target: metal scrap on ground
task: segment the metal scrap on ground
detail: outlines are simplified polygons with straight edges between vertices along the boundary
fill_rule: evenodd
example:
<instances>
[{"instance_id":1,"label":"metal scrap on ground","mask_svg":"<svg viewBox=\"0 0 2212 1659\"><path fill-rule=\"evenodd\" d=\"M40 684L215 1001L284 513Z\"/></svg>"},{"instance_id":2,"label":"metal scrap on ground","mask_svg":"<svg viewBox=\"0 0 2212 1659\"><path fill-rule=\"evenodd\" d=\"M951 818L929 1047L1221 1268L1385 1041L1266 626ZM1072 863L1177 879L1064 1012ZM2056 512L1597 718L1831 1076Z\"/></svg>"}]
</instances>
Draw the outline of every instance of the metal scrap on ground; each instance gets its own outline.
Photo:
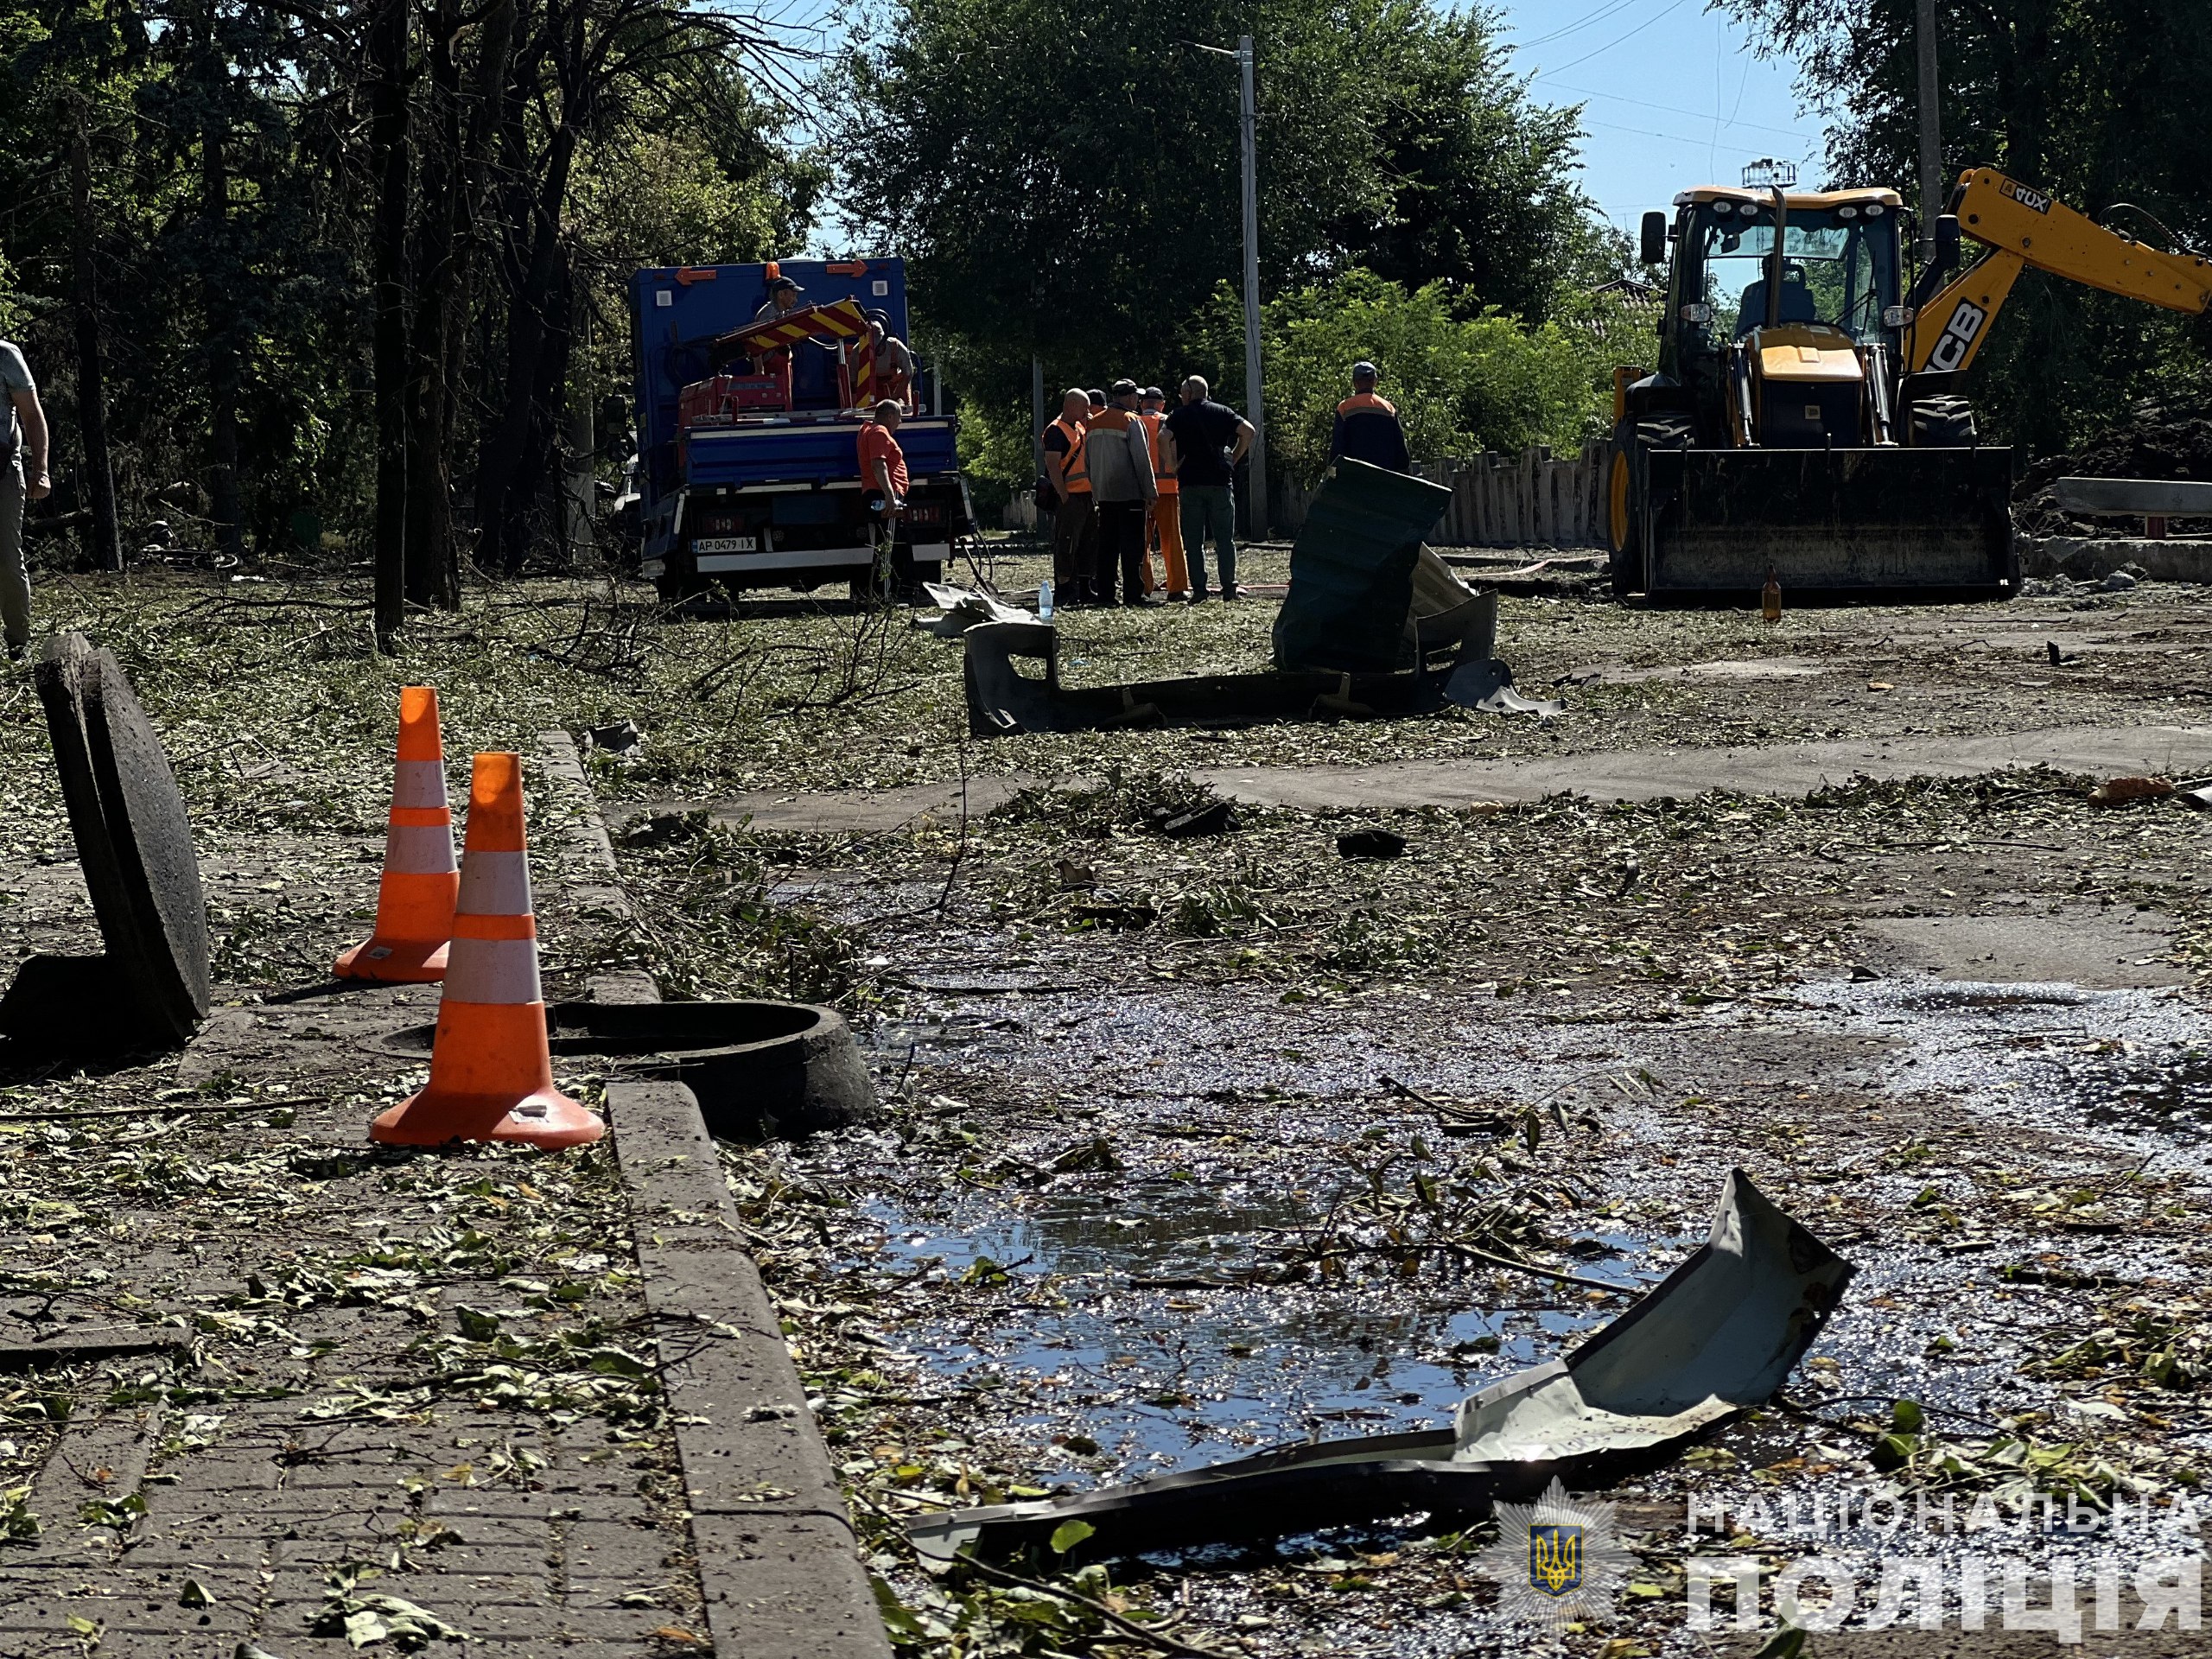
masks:
<instances>
[{"instance_id":1,"label":"metal scrap on ground","mask_svg":"<svg viewBox=\"0 0 2212 1659\"><path fill-rule=\"evenodd\" d=\"M997 596L953 584L925 582L922 585L925 593L941 614L921 625L944 638L955 638L981 623L1033 623L1039 620L1029 611L1006 603Z\"/></svg>"},{"instance_id":2,"label":"metal scrap on ground","mask_svg":"<svg viewBox=\"0 0 2212 1659\"><path fill-rule=\"evenodd\" d=\"M1634 1467L1668 1458L1739 1410L1771 1399L1836 1308L1854 1269L1735 1171L1729 1177L1707 1243L1625 1313L1565 1357L1501 1381L1459 1402L1453 1427L1296 1446L1205 1469L1066 1497L978 1508L911 1524L908 1534L922 1555L945 1560L970 1548L1009 1548L1044 1541L1068 1521L1085 1522L1099 1553L1160 1548L1290 1533L1421 1511L1465 1512L1540 1492L1555 1477L1583 1488L1608 1484Z\"/></svg>"}]
</instances>

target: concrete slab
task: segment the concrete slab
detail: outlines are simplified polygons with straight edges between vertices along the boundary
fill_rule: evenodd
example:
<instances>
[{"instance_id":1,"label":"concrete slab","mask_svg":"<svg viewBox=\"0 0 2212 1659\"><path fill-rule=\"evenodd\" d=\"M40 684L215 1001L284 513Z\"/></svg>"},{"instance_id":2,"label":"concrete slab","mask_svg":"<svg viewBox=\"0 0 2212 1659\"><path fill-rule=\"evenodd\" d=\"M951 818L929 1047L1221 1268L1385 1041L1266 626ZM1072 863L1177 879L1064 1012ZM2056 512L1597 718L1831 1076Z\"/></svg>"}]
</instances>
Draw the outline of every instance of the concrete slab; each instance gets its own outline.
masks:
<instances>
[{"instance_id":1,"label":"concrete slab","mask_svg":"<svg viewBox=\"0 0 2212 1659\"><path fill-rule=\"evenodd\" d=\"M1192 777L1235 801L1312 810L1454 808L1484 801L1528 801L1566 791L1600 800L1688 798L1714 788L1795 798L1859 774L1883 779L1923 775L1958 779L2037 765L2100 777L2152 772L2175 777L2212 772L2212 727L2075 726L1975 736L1924 736L1707 748L1628 751L1529 759L1444 760L1357 767L1220 767L1194 771ZM737 795L706 804L719 822L747 821L763 830L810 834L881 834L930 817L949 823L961 816L961 785L950 782L874 791ZM1035 780L1019 773L969 779L966 810L980 817ZM651 812L683 810L697 802L609 809L620 823Z\"/></svg>"},{"instance_id":2,"label":"concrete slab","mask_svg":"<svg viewBox=\"0 0 2212 1659\"><path fill-rule=\"evenodd\" d=\"M110 950L124 957L127 971L147 988L179 1040L188 1038L210 1006L210 960L206 906L191 825L163 745L115 658L105 651L95 653L98 673L86 678L86 733L129 906L137 926L129 941L111 941Z\"/></svg>"},{"instance_id":3,"label":"concrete slab","mask_svg":"<svg viewBox=\"0 0 2212 1659\"><path fill-rule=\"evenodd\" d=\"M2171 919L2157 912L2078 907L2058 913L1871 918L1857 924L1869 965L1916 969L1948 980L1999 983L2069 982L2092 990L2147 988L2191 983L2190 969L2173 960L2179 933Z\"/></svg>"}]
</instances>

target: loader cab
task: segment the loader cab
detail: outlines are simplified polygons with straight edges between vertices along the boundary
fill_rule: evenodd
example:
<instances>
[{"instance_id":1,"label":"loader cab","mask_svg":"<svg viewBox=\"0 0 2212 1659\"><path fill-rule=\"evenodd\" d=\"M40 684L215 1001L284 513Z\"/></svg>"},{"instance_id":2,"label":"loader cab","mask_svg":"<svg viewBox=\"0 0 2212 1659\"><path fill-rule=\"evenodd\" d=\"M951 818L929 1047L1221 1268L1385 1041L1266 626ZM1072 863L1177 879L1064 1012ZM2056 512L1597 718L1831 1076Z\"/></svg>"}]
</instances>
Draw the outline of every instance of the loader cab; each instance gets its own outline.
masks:
<instances>
[{"instance_id":1,"label":"loader cab","mask_svg":"<svg viewBox=\"0 0 2212 1659\"><path fill-rule=\"evenodd\" d=\"M1776 213L1771 193L1707 187L1677 197L1668 301L1662 321L1660 372L1682 388L1700 445L1801 447L1866 442L1871 420L1886 419L1878 385L1895 359L1900 284L1900 199L1885 189L1785 196L1778 302L1769 308L1776 277Z\"/></svg>"}]
</instances>

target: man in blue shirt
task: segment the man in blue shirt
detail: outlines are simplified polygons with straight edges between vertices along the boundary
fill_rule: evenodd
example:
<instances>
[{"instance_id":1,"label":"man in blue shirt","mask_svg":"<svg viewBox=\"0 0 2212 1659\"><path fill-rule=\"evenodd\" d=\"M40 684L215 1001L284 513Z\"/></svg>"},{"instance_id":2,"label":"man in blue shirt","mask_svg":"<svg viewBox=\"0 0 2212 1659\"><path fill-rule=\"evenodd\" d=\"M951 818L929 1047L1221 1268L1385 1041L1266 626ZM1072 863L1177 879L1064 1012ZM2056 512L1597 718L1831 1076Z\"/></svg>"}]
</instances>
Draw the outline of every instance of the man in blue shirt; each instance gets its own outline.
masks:
<instances>
[{"instance_id":1,"label":"man in blue shirt","mask_svg":"<svg viewBox=\"0 0 2212 1659\"><path fill-rule=\"evenodd\" d=\"M1210 531L1214 539L1224 601L1236 600L1233 468L1249 452L1255 432L1248 420L1210 398L1208 382L1195 374L1182 383L1180 406L1166 416L1162 431L1162 464L1173 468L1178 479L1181 527L1195 604L1209 595L1204 545Z\"/></svg>"}]
</instances>

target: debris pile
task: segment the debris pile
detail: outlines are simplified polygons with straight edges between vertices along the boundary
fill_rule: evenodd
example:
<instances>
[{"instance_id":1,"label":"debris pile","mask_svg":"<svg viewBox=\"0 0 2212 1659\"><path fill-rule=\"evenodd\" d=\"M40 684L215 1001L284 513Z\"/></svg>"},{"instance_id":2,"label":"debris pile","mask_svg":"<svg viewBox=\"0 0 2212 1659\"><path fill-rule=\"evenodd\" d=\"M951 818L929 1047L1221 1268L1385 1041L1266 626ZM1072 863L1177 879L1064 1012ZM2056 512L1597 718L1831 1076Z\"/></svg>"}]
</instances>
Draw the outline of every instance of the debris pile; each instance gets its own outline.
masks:
<instances>
[{"instance_id":1,"label":"debris pile","mask_svg":"<svg viewBox=\"0 0 2212 1659\"><path fill-rule=\"evenodd\" d=\"M2057 502L2056 486L2061 477L2112 477L2156 480L2212 480L2212 412L2177 416L2152 406L2138 410L2135 418L2098 436L2072 454L2043 458L2029 467L2013 493L2013 512L2018 533L2034 537L2129 538L2139 534L2139 527L2126 518L2092 518L2068 513ZM2170 533L2178 537L2212 535L2212 520L2171 520Z\"/></svg>"}]
</instances>

